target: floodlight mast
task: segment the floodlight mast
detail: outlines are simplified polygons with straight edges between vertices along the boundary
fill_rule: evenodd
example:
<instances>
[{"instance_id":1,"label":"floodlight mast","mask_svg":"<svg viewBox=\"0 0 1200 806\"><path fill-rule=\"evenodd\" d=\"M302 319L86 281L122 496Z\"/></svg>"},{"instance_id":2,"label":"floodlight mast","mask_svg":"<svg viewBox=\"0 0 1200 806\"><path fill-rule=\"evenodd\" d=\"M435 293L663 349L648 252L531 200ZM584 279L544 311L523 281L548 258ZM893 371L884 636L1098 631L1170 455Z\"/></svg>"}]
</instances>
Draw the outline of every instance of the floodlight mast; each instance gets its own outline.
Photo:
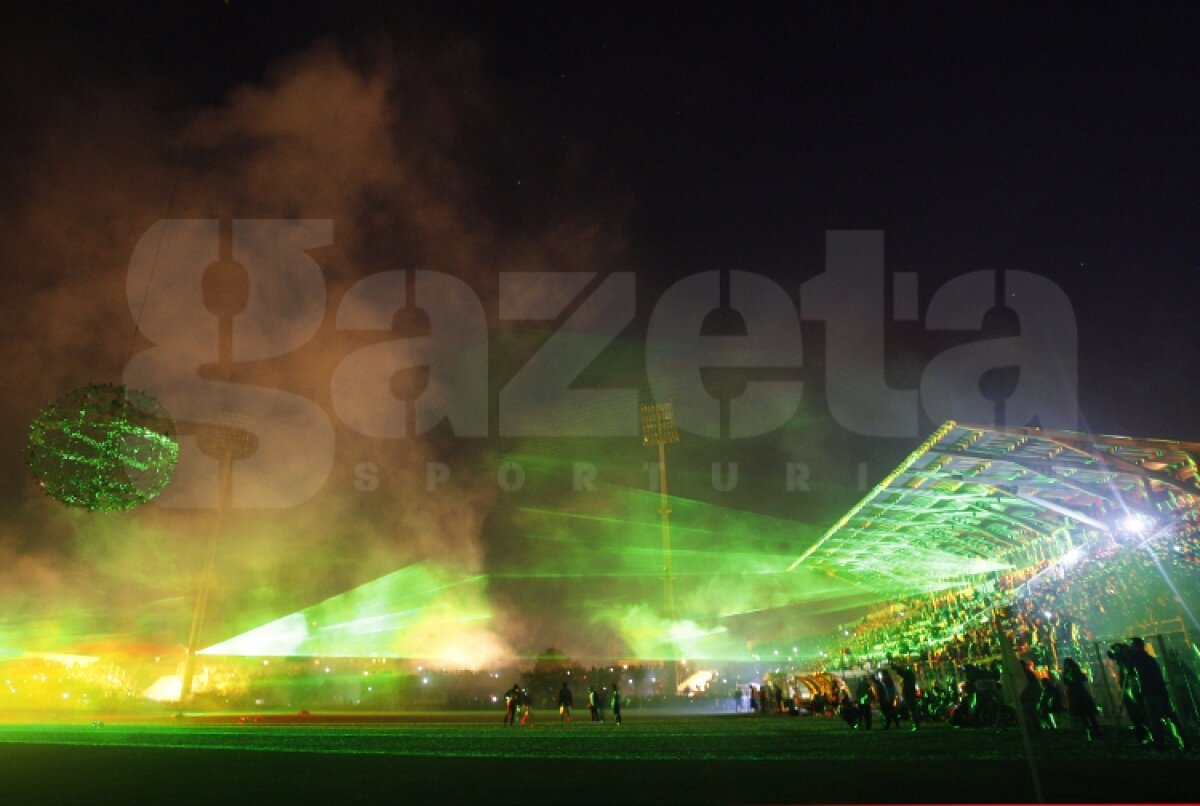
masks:
<instances>
[{"instance_id":1,"label":"floodlight mast","mask_svg":"<svg viewBox=\"0 0 1200 806\"><path fill-rule=\"evenodd\" d=\"M253 438L249 432L231 423L234 418L226 416L229 423L212 427L200 436L203 446L214 452L219 451L220 462L218 486L218 503L216 520L209 538L203 569L200 576L193 611L181 684L179 704L181 709L192 701L196 656L206 614L208 598L212 583L217 549L222 524L230 506L232 495L232 463L235 457L243 458L252 451Z\"/></svg>"},{"instance_id":2,"label":"floodlight mast","mask_svg":"<svg viewBox=\"0 0 1200 806\"><path fill-rule=\"evenodd\" d=\"M669 622L673 627L676 618L670 530L670 509L665 445L678 443L679 437L671 402L659 404L647 404L640 407L644 446L655 445L658 451L659 497L663 552L663 578L666 609ZM672 658L672 677L676 695L678 693L679 673L677 658Z\"/></svg>"}]
</instances>

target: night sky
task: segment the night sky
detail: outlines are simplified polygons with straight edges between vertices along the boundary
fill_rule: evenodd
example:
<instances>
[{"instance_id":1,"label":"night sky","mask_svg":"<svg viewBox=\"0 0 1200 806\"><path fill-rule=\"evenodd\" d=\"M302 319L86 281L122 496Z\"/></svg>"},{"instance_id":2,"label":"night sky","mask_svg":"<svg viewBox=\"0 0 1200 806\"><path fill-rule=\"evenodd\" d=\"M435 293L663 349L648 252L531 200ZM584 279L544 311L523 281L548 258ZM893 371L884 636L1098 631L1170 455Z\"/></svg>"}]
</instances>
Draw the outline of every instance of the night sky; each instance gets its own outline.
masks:
<instances>
[{"instance_id":1,"label":"night sky","mask_svg":"<svg viewBox=\"0 0 1200 806\"><path fill-rule=\"evenodd\" d=\"M654 302L673 282L702 271L749 271L769 276L799 302L801 284L823 272L826 230L884 230L887 272L919 272L921 312L942 283L971 271L1027 271L1062 288L1078 320L1079 428L1103 433L1200 441L1200 156L1200 66L1194 37L1200 16L1187 4L1107 5L1102 14L1071 7L833 4L826 7L684 8L435 5L261 4L231 0L132 9L118 5L37 7L9 17L0 36L3 209L7 284L0 337L9 370L0 435L0 506L9 519L0 548L11 569L3 579L11 623L68 616L30 604L41 594L83 587L70 606L116 613L116 635L170 635L176 628L168 582L153 581L169 538L145 554L118 547L124 526L65 516L39 497L22 464L25 428L41 406L76 385L119 380L134 330L125 300L125 265L140 233L160 217L331 217L348 239L319 259L337 289L375 270L425 268L455 273L490 301L498 272L523 268L637 273L638 315L584 379L646 390L638 349ZM228 573L267 581L229 584L214 641L439 552L425 539L381 550L380 533L407 535L414 518L436 529L454 512L468 566L501 577L519 567L555 567L527 537L529 508L596 513L571 499L553 464L588 457L617 491L643 486L643 449L599 440L549 444L500 438L464 443L441 429L422 442L419 458L339 432L336 478L288 526L309 535L304 548L338 560L303 570L266 535L258 556ZM921 440L856 436L834 421L825 402L825 328L807 317L802 324L804 400L794 422L773 435L740 441L687 438L679 449L672 492L715 510L710 526L743 511L741 548L785 563L860 496L860 472L874 485ZM466 497L423 504L399 492L400 510L385 514L351 487L359 461L403 464L384 489L418 479L424 457L453 464ZM926 362L949 345L1020 332L1016 319L998 313L975 335L929 334L917 322L887 325L888 383L914 389ZM332 106L342 70L384 80L393 163L371 162L379 141L353 139L354 117L307 127ZM500 633L521 652L544 639L584 651L615 644L565 638L566 628L529 603L541 593L496 582L494 604L519 626ZM514 501L488 489L489 463L504 455L539 456L549 462L548 478ZM491 308L493 395L546 336L499 326ZM288 169L288 135L256 128L255 109L286 109L286 126L314 135L316 162ZM327 397L328 370L312 371L303 358L271 368L273 383ZM799 497L783 493L783 463L798 460L812 465L813 492ZM709 463L739 461L744 482L730 494L711 489ZM138 516L137 530L194 532L160 512ZM600 588L579 598L551 586L573 619L603 596ZM130 617L150 601L162 618ZM552 549L576 571L589 562ZM336 527L321 523L329 509L344 519ZM343 523L360 516L366 538ZM937 426L922 413L921 435Z\"/></svg>"}]
</instances>

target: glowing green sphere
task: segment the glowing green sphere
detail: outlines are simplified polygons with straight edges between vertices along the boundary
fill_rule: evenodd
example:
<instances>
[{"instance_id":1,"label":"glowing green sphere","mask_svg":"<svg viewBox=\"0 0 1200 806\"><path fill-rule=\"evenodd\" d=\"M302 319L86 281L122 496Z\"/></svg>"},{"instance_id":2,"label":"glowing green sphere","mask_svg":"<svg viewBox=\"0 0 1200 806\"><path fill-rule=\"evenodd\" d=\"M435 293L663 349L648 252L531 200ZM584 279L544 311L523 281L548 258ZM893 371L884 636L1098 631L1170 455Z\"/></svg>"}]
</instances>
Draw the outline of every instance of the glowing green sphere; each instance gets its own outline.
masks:
<instances>
[{"instance_id":1,"label":"glowing green sphere","mask_svg":"<svg viewBox=\"0 0 1200 806\"><path fill-rule=\"evenodd\" d=\"M156 497L169 482L178 459L175 424L154 398L122 386L92 385L69 392L44 409L30 425L26 458L33 475L48 495L68 505L92 510L115 511L131 509Z\"/></svg>"}]
</instances>

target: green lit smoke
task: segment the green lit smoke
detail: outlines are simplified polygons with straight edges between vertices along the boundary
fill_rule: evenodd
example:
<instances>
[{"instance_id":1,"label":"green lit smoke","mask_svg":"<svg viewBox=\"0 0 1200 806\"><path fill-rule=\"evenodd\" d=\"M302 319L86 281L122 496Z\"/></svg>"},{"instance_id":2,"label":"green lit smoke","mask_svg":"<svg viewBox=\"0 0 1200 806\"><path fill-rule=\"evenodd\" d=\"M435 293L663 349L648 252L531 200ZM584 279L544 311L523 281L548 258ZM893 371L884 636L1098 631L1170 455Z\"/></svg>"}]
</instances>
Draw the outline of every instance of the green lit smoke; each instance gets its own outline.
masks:
<instances>
[{"instance_id":1,"label":"green lit smoke","mask_svg":"<svg viewBox=\"0 0 1200 806\"><path fill-rule=\"evenodd\" d=\"M510 592L515 600L538 598L557 603L556 615L529 615L531 631L543 636L541 644L559 646L574 654L643 659L748 659L756 643L778 635L801 635L811 631L799 610L835 610L862 603L861 590L822 571L786 572L797 551L813 538L815 530L789 520L675 496L670 497L675 617L670 619L663 579L663 551L657 492L598 482L595 491L560 497L544 505L545 496L531 496L505 514L519 538L488 563L494 590ZM530 488L550 486L544 479L570 474L570 461L539 455L506 456L527 470Z\"/></svg>"},{"instance_id":2,"label":"green lit smoke","mask_svg":"<svg viewBox=\"0 0 1200 806\"><path fill-rule=\"evenodd\" d=\"M506 651L502 643L490 630L492 615L486 596L486 576L458 574L448 569L420 564L409 566L203 650L200 654L238 656L426 658L440 660L459 668L478 668Z\"/></svg>"}]
</instances>

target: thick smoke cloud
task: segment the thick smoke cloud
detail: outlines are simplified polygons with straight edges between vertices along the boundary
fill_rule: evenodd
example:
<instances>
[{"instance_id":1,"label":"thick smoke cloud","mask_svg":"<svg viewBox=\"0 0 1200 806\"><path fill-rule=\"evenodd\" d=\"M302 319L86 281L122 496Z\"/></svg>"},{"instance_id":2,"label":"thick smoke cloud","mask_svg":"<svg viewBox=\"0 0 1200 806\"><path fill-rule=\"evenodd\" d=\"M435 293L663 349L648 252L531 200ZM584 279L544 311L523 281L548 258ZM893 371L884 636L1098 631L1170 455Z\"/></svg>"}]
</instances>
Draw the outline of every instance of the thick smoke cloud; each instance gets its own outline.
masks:
<instances>
[{"instance_id":1,"label":"thick smoke cloud","mask_svg":"<svg viewBox=\"0 0 1200 806\"><path fill-rule=\"evenodd\" d=\"M282 389L310 398L329 411L329 380L339 359L363 342L332 330L333 311L348 287L365 274L394 268L449 272L485 294L497 270L592 269L620 250L620 238L586 215L565 211L513 230L499 227L490 212L496 201L481 177L486 162L520 156L497 147L492 132L516 125L495 100L504 94L485 80L479 51L468 41L446 41L417 53L376 42L351 48L323 41L273 67L261 82L235 88L220 105L189 109L165 87L87 76L43 108L30 107L28 146L9 169L24 190L15 216L1 224L22 309L3 324L4 361L20 385L4 390L9 413L3 435L6 493L19 502L0 541L5 641L40 649L67 648L103 634L131 641L179 643L186 634L193 583L214 518L211 511L166 510L152 505L134 513L82 515L41 498L18 464L25 426L45 403L81 384L118 381L129 357L151 346L135 330L126 289L127 268L136 240L159 218L313 218L333 220L334 245L314 252L329 287L325 321L315 339L290 355L235 368L232 381ZM223 523L216 580L205 638L213 643L407 565L428 563L472 574L484 567L487 549L479 537L496 489L486 455L445 439L367 440L338 425L335 470L312 502L278 513L235 512ZM432 494L425 488L427 465L449 452L460 458L453 478ZM517 617L497 612L498 633L478 642L494 654L511 651ZM212 304L236 306L241 276L228 270L213 286ZM148 286L149 304L169 305L173 289ZM366 466L378 489L356 486ZM298 459L307 448L301 437L293 447Z\"/></svg>"}]
</instances>

